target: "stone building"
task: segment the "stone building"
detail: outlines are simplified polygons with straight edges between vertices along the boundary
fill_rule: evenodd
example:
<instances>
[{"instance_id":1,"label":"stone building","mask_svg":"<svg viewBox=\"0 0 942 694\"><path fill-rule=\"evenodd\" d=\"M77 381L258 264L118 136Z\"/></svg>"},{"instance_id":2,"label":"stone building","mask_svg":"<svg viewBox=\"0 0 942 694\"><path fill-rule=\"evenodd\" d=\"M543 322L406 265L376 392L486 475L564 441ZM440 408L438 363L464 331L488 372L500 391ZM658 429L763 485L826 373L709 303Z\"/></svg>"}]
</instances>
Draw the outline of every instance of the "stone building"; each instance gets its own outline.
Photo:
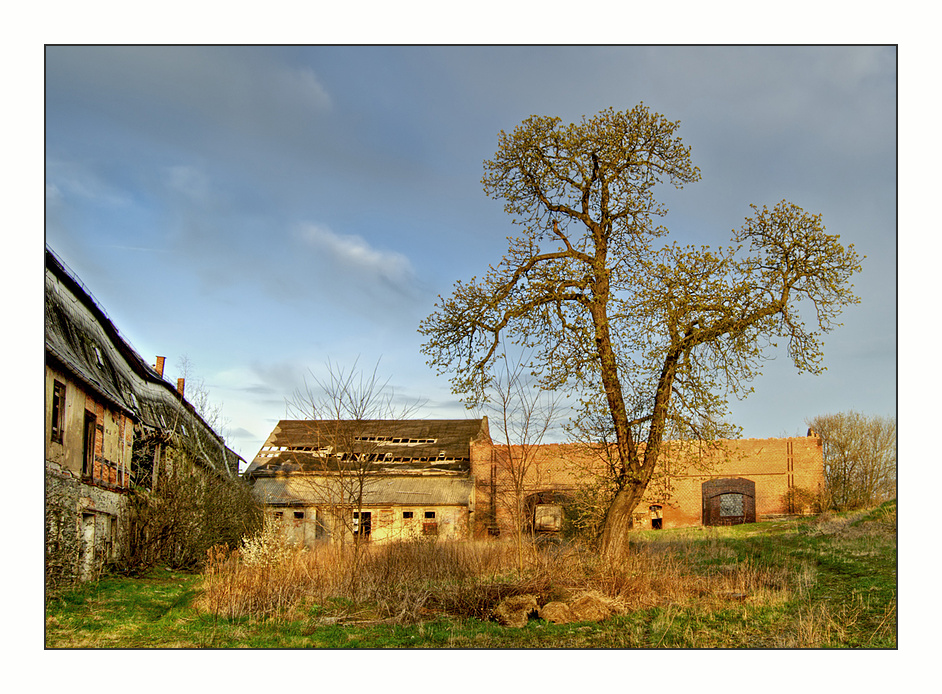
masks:
<instances>
[{"instance_id":1,"label":"stone building","mask_svg":"<svg viewBox=\"0 0 942 694\"><path fill-rule=\"evenodd\" d=\"M282 420L275 428L245 473L270 518L274 519L294 541L312 544L319 541L344 542L356 537L373 541L427 537L448 539L467 538L475 524L476 504L472 468L478 456L490 458L492 447L486 418L469 420L372 420L362 421Z\"/></svg>"},{"instance_id":2,"label":"stone building","mask_svg":"<svg viewBox=\"0 0 942 694\"><path fill-rule=\"evenodd\" d=\"M182 378L175 386L163 379L163 357L158 357L156 367L145 362L121 335L91 294L47 247L45 255L45 475L46 571L52 581L93 578L105 564L117 561L128 548L127 497L132 485L149 487L161 466L168 464L168 446L184 441L204 473L238 479L238 455L231 451L184 398Z\"/></svg>"}]
</instances>

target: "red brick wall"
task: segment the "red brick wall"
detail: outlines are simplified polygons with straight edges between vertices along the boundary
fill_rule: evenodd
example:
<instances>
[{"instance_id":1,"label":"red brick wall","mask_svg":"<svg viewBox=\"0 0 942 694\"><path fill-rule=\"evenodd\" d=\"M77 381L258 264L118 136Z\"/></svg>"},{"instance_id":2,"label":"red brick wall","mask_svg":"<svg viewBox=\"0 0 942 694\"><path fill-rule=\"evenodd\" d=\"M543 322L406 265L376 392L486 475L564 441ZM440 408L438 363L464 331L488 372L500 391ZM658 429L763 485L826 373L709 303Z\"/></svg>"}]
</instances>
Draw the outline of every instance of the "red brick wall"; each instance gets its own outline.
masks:
<instances>
[{"instance_id":1,"label":"red brick wall","mask_svg":"<svg viewBox=\"0 0 942 694\"><path fill-rule=\"evenodd\" d=\"M816 494L823 484L823 459L820 439L816 437L794 437L778 439L745 439L724 441L714 450L698 452L686 445L668 444L659 464L660 473L649 485L646 495L635 511L636 527L650 528L653 514L649 510L650 505L659 504L663 528L700 525L702 509L702 482L718 478L744 478L753 481L756 487L755 508L757 520L790 511L783 498L790 488L801 488ZM591 481L604 467L603 459L582 446L567 444L552 444L537 447L528 456L529 469L524 482L524 494L571 489ZM511 529L513 494L506 447L481 445L476 449L472 446L472 469L476 482L476 502L475 525L479 535L485 535L488 509L496 508L497 522L503 533ZM522 448L513 446L514 458L519 461L525 456Z\"/></svg>"}]
</instances>

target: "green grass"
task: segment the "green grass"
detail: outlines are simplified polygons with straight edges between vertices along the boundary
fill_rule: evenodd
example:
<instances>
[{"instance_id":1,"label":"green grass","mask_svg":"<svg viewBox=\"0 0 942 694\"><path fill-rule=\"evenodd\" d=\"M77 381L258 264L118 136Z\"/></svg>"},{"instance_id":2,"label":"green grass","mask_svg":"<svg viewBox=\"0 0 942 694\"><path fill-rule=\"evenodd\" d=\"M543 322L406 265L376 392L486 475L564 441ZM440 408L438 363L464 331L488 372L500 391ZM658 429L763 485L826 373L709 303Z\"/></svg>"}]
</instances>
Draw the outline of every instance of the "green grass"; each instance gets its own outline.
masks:
<instances>
[{"instance_id":1,"label":"green grass","mask_svg":"<svg viewBox=\"0 0 942 694\"><path fill-rule=\"evenodd\" d=\"M746 565L781 582L781 586L746 587L743 594L666 595L655 603L597 623L556 625L533 619L522 629L503 628L494 622L430 612L418 623L402 624L379 619L369 605L356 605L348 600L331 599L279 618L221 618L191 607L199 589L201 576L160 570L138 579L115 577L46 596L46 647L51 648L714 648L896 648L896 501L866 513L714 529L690 529L636 532L632 539L634 550L674 551L690 572L705 576Z\"/></svg>"}]
</instances>

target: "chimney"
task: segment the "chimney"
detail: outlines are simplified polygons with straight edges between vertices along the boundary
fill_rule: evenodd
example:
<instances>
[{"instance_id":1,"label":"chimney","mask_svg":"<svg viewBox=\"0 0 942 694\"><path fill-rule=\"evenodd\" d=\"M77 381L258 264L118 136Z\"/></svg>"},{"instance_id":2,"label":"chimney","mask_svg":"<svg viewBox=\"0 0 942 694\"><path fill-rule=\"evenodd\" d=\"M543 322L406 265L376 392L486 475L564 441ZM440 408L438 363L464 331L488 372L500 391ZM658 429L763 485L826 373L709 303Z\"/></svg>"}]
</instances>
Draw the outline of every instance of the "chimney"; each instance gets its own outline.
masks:
<instances>
[{"instance_id":1,"label":"chimney","mask_svg":"<svg viewBox=\"0 0 942 694\"><path fill-rule=\"evenodd\" d=\"M184 396L185 378L177 378L177 390L181 396Z\"/></svg>"},{"instance_id":2,"label":"chimney","mask_svg":"<svg viewBox=\"0 0 942 694\"><path fill-rule=\"evenodd\" d=\"M156 364L155 368L158 374L162 378L163 376L165 360L165 357L161 356L156 356Z\"/></svg>"}]
</instances>

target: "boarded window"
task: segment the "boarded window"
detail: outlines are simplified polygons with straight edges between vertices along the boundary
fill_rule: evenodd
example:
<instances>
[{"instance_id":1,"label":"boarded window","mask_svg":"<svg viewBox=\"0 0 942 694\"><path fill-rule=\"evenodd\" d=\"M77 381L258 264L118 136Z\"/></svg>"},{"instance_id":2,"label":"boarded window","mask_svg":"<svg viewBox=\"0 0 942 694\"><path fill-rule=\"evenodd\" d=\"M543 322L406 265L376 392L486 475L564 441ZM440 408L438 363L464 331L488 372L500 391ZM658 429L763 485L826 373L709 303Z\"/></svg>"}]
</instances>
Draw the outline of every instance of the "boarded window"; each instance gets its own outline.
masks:
<instances>
[{"instance_id":1,"label":"boarded window","mask_svg":"<svg viewBox=\"0 0 942 694\"><path fill-rule=\"evenodd\" d=\"M720 517L739 517L744 515L743 498L743 494L733 493L727 493L720 496Z\"/></svg>"},{"instance_id":2,"label":"boarded window","mask_svg":"<svg viewBox=\"0 0 942 694\"><path fill-rule=\"evenodd\" d=\"M62 443L65 417L66 395L66 388L64 384L58 381L54 381L54 386L52 404L51 427L51 440L57 443Z\"/></svg>"}]
</instances>

